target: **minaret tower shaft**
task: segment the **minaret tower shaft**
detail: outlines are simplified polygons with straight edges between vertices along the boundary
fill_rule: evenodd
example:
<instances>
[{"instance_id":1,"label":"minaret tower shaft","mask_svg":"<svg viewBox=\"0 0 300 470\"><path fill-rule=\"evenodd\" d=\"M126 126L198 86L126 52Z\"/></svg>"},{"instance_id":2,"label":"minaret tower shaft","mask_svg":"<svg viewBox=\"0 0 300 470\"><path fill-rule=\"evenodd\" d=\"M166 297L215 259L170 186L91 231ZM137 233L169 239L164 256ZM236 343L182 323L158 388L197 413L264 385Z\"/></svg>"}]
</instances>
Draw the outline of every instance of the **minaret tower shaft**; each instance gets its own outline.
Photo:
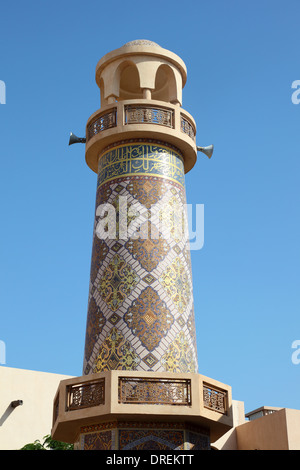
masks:
<instances>
[{"instance_id":1,"label":"minaret tower shaft","mask_svg":"<svg viewBox=\"0 0 300 470\"><path fill-rule=\"evenodd\" d=\"M193 302L193 289L186 215L185 174L196 162L195 122L189 114L181 109L182 88L186 80L186 69L180 58L150 41L133 41L103 57L97 65L96 80L101 92L101 108L87 122L86 162L98 175L86 338L83 373L87 374L109 370L131 370L189 372L197 372L197 359Z\"/></svg>"},{"instance_id":2,"label":"minaret tower shaft","mask_svg":"<svg viewBox=\"0 0 300 470\"><path fill-rule=\"evenodd\" d=\"M88 119L85 137L76 141L86 141L86 163L97 175L97 184L84 356L82 376L61 381L54 400L52 438L75 443L79 450L196 450L209 449L212 441L219 438L232 427L231 387L198 374L192 277L186 205L185 174L193 168L197 155L196 136L196 124L191 115L182 108L182 92L187 76L185 64L177 55L150 41L137 39L107 54L98 63L96 69L96 81L100 89L101 107Z\"/></svg>"}]
</instances>

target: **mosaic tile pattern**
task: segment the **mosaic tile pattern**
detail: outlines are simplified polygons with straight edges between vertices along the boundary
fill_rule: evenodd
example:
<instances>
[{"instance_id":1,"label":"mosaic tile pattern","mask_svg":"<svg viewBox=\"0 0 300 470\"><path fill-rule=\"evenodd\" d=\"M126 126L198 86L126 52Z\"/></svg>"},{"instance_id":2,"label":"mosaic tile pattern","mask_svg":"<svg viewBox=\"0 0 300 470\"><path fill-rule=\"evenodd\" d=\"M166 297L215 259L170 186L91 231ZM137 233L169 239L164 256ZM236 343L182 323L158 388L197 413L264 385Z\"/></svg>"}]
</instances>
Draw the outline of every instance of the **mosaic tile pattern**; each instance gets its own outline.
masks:
<instances>
[{"instance_id":1,"label":"mosaic tile pattern","mask_svg":"<svg viewBox=\"0 0 300 470\"><path fill-rule=\"evenodd\" d=\"M131 306L125 314L124 319L130 329L139 339L142 345L146 347L148 351L153 351L159 344L162 338L166 336L171 327L174 320L172 314L165 303L151 286L149 286L144 289L136 300L134 300Z\"/></svg>"},{"instance_id":2,"label":"mosaic tile pattern","mask_svg":"<svg viewBox=\"0 0 300 470\"><path fill-rule=\"evenodd\" d=\"M183 450L184 444L184 435L183 431L163 430L141 430L132 429L128 430L119 430L119 450Z\"/></svg>"},{"instance_id":3,"label":"mosaic tile pattern","mask_svg":"<svg viewBox=\"0 0 300 470\"><path fill-rule=\"evenodd\" d=\"M203 428L174 422L129 422L125 422L106 422L81 428L80 441L80 449L85 450L167 450L210 450L210 440L209 431Z\"/></svg>"},{"instance_id":4,"label":"mosaic tile pattern","mask_svg":"<svg viewBox=\"0 0 300 470\"><path fill-rule=\"evenodd\" d=\"M149 220L141 224L140 230L141 238L135 239L129 239L125 246L129 252L130 252L134 259L138 260L140 265L149 272L153 271L158 265L165 257L169 251L170 247L165 239L159 237L159 233L157 229ZM151 239L146 235L151 233Z\"/></svg>"},{"instance_id":5,"label":"mosaic tile pattern","mask_svg":"<svg viewBox=\"0 0 300 470\"><path fill-rule=\"evenodd\" d=\"M83 444L84 450L110 450L113 448L112 445L112 431L103 431L105 432L97 433L90 433L85 435L83 440Z\"/></svg>"},{"instance_id":6,"label":"mosaic tile pattern","mask_svg":"<svg viewBox=\"0 0 300 470\"><path fill-rule=\"evenodd\" d=\"M116 254L107 266L105 271L102 276L98 290L105 303L111 310L116 311L118 308L124 301L135 287L139 280L138 275L128 262L127 262L117 254Z\"/></svg>"},{"instance_id":7,"label":"mosaic tile pattern","mask_svg":"<svg viewBox=\"0 0 300 470\"><path fill-rule=\"evenodd\" d=\"M176 306L178 311L181 313L185 311L191 297L191 291L189 283L188 275L184 265L180 258L181 257L176 257L163 273L160 279L160 281L165 290Z\"/></svg>"},{"instance_id":8,"label":"mosaic tile pattern","mask_svg":"<svg viewBox=\"0 0 300 470\"><path fill-rule=\"evenodd\" d=\"M190 430L187 434L187 440L186 447L190 450L210 450L210 440L208 436L207 435L191 431Z\"/></svg>"},{"instance_id":9,"label":"mosaic tile pattern","mask_svg":"<svg viewBox=\"0 0 300 470\"><path fill-rule=\"evenodd\" d=\"M155 371L198 372L197 360L191 267L187 236L181 228L186 223L184 210L185 196L183 159L177 150L162 143L148 142L124 142L106 150L99 160L99 171L97 184L96 209L103 204L113 208L112 213L103 211L104 216L95 215L84 363L83 374L115 369ZM99 220L104 220L108 228L114 214L116 235L101 239L97 234Z\"/></svg>"},{"instance_id":10,"label":"mosaic tile pattern","mask_svg":"<svg viewBox=\"0 0 300 470\"><path fill-rule=\"evenodd\" d=\"M166 371L177 373L184 372L189 372L195 370L196 364L195 366L194 357L190 353L189 338L185 336L184 332L182 330L179 334L171 344L165 353L162 357L161 362L163 364Z\"/></svg>"},{"instance_id":11,"label":"mosaic tile pattern","mask_svg":"<svg viewBox=\"0 0 300 470\"><path fill-rule=\"evenodd\" d=\"M124 370L137 370L140 359L137 353L129 341L125 339L117 328L113 327L103 343L101 345L98 351L96 360L94 363L92 372L95 373L107 370L115 370L119 369Z\"/></svg>"}]
</instances>

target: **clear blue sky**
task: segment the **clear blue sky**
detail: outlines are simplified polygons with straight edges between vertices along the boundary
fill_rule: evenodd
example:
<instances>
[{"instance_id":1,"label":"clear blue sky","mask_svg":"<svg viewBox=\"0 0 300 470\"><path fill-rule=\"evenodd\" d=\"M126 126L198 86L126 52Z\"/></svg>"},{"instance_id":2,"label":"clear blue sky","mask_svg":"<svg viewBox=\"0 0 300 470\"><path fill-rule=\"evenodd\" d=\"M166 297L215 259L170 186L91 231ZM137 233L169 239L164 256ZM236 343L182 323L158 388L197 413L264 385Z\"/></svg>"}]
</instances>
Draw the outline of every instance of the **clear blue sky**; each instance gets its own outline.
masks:
<instances>
[{"instance_id":1,"label":"clear blue sky","mask_svg":"<svg viewBox=\"0 0 300 470\"><path fill-rule=\"evenodd\" d=\"M231 385L234 399L244 401L246 411L265 405L300 409L300 366L292 362L292 343L300 338L299 303L300 260L299 245L300 106L292 103L292 82L300 79L299 40L300 1L296 0L226 0L156 1L77 1L21 0L1 3L0 79L6 83L6 105L0 105L1 204L0 339L6 345L6 366L78 376L82 372L96 182L96 175L85 165L83 145L68 147L69 131L82 137L88 117L99 108L99 92L94 79L96 64L103 55L133 39L149 39L178 54L187 64L188 80L183 92L183 107L193 115L197 124L197 145L215 144L215 153L210 161L200 154L196 165L186 178L188 203L205 205L205 242L202 250L192 252L197 337L200 373Z\"/></svg>"}]
</instances>

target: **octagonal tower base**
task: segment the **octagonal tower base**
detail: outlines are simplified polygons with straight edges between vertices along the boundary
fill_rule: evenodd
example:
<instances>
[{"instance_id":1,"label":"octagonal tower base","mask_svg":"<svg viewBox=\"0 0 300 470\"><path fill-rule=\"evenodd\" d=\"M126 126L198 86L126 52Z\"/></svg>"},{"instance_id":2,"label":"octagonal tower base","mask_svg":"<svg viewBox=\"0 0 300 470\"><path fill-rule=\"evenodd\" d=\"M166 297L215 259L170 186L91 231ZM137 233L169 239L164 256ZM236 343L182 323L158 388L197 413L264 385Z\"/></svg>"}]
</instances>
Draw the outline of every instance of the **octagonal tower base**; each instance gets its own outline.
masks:
<instances>
[{"instance_id":1,"label":"octagonal tower base","mask_svg":"<svg viewBox=\"0 0 300 470\"><path fill-rule=\"evenodd\" d=\"M116 370L87 375L61 381L55 398L52 434L53 439L77 444L80 450L206 450L210 448L210 444L227 432L233 425L231 401L231 387L197 373L160 373Z\"/></svg>"}]
</instances>

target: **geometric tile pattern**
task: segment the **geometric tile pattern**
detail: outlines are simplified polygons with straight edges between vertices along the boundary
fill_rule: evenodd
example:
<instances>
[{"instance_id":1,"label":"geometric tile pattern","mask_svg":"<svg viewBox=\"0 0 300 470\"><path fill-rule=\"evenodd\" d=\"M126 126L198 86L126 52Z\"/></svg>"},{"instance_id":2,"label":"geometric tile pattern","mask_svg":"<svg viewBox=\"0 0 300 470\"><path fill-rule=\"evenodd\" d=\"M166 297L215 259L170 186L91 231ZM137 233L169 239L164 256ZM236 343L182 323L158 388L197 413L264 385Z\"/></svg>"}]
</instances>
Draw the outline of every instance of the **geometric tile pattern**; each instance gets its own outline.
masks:
<instances>
[{"instance_id":1,"label":"geometric tile pattern","mask_svg":"<svg viewBox=\"0 0 300 470\"><path fill-rule=\"evenodd\" d=\"M107 266L100 281L99 290L101 296L108 306L114 311L116 311L139 281L139 278L135 271L132 269L130 264L125 262L117 253Z\"/></svg>"},{"instance_id":2,"label":"geometric tile pattern","mask_svg":"<svg viewBox=\"0 0 300 470\"><path fill-rule=\"evenodd\" d=\"M185 267L180 258L181 257L176 257L173 261L167 268L164 272L161 277L161 283L167 293L176 305L179 312L182 313L185 311L186 307L189 302L191 294L190 288L187 275L185 269Z\"/></svg>"},{"instance_id":3,"label":"geometric tile pattern","mask_svg":"<svg viewBox=\"0 0 300 470\"><path fill-rule=\"evenodd\" d=\"M108 370L136 370L139 363L140 359L128 340L125 339L117 328L113 327L98 351L97 359L94 365L92 372L95 373Z\"/></svg>"},{"instance_id":4,"label":"geometric tile pattern","mask_svg":"<svg viewBox=\"0 0 300 470\"><path fill-rule=\"evenodd\" d=\"M119 450L164 450L173 449L179 450L183 449L183 435L182 431L172 430L165 431L163 430L138 430L133 429L129 430L119 430Z\"/></svg>"},{"instance_id":5,"label":"geometric tile pattern","mask_svg":"<svg viewBox=\"0 0 300 470\"><path fill-rule=\"evenodd\" d=\"M92 352L92 349L102 329L106 322L106 320L104 316L93 297L90 298L88 313L88 317L86 331L86 353L89 357Z\"/></svg>"},{"instance_id":6,"label":"geometric tile pattern","mask_svg":"<svg viewBox=\"0 0 300 470\"><path fill-rule=\"evenodd\" d=\"M207 429L185 424L181 424L174 422L151 422L120 421L118 422L105 422L93 425L82 427L80 431L79 445L81 450L155 450L159 451L170 450L210 450L210 437Z\"/></svg>"},{"instance_id":7,"label":"geometric tile pattern","mask_svg":"<svg viewBox=\"0 0 300 470\"><path fill-rule=\"evenodd\" d=\"M186 222L184 207L186 199L185 195L183 158L177 150L161 142L124 142L106 149L100 157L96 199L96 210L102 203L112 208L111 216L103 215L108 226L114 213L116 218L116 236L99 237L97 229L101 217L95 213L84 361L83 374L115 369L157 371L198 372L197 358L192 279L188 238L183 229Z\"/></svg>"},{"instance_id":8,"label":"geometric tile pattern","mask_svg":"<svg viewBox=\"0 0 300 470\"><path fill-rule=\"evenodd\" d=\"M136 239L129 239L125 246L135 259L139 261L140 265L149 272L156 268L160 262L164 259L170 248L166 240L158 236L156 237L157 230L155 226L151 222L147 220L141 225L140 230L141 237ZM146 232L151 234L151 238L147 237Z\"/></svg>"},{"instance_id":9,"label":"geometric tile pattern","mask_svg":"<svg viewBox=\"0 0 300 470\"><path fill-rule=\"evenodd\" d=\"M128 326L135 334L148 351L153 351L159 344L162 338L164 338L171 327L174 320L172 314L162 299L158 295L156 291L150 286L149 286L144 289L136 300L132 304L125 314L124 319Z\"/></svg>"},{"instance_id":10,"label":"geometric tile pattern","mask_svg":"<svg viewBox=\"0 0 300 470\"><path fill-rule=\"evenodd\" d=\"M146 208L150 209L152 205L158 202L162 195L162 187L158 188L150 180L146 180L142 179L140 180L134 180L128 184L127 189L132 196L136 199L140 201Z\"/></svg>"},{"instance_id":11,"label":"geometric tile pattern","mask_svg":"<svg viewBox=\"0 0 300 470\"><path fill-rule=\"evenodd\" d=\"M163 356L161 361L164 366L166 371L177 373L182 372L190 372L191 370L195 370L194 357L188 353L190 353L190 348L188 340L183 331L182 330L171 344Z\"/></svg>"},{"instance_id":12,"label":"geometric tile pattern","mask_svg":"<svg viewBox=\"0 0 300 470\"><path fill-rule=\"evenodd\" d=\"M111 450L112 448L112 431L103 431L105 432L97 433L90 433L85 435L84 438L84 450Z\"/></svg>"}]
</instances>

